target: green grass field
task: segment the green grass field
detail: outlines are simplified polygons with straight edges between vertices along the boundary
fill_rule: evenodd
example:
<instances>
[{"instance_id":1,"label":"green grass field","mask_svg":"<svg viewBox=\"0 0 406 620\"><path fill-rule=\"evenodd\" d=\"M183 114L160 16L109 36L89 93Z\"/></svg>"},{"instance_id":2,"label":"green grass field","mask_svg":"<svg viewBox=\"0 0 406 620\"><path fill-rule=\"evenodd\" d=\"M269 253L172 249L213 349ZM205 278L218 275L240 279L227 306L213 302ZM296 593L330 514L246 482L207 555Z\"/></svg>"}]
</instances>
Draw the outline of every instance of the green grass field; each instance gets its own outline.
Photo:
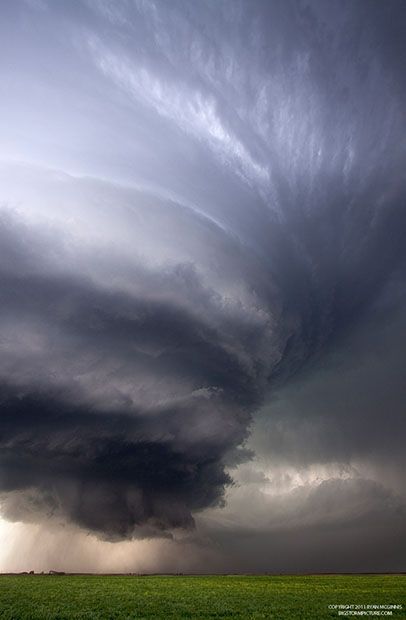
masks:
<instances>
[{"instance_id":1,"label":"green grass field","mask_svg":"<svg viewBox=\"0 0 406 620\"><path fill-rule=\"evenodd\" d=\"M357 617L406 618L406 575L358 576L332 575L310 576L95 576L1 575L0 580L0 620L20 619L25 620L59 620L66 619L85 620L197 618L279 619L305 619ZM332 610L327 607L336 604L367 605L374 604L403 604L403 611L393 611L392 616L339 616L337 610Z\"/></svg>"}]
</instances>

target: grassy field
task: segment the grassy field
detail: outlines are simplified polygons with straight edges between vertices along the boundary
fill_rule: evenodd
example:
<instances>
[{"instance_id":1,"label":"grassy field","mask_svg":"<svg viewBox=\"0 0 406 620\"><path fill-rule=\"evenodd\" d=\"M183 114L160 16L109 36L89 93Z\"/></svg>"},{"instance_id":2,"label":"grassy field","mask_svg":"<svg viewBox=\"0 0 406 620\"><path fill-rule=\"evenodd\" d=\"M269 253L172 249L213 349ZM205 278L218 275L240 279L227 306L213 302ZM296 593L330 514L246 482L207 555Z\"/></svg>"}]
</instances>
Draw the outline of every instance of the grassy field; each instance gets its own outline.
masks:
<instances>
[{"instance_id":1,"label":"grassy field","mask_svg":"<svg viewBox=\"0 0 406 620\"><path fill-rule=\"evenodd\" d=\"M257 619L262 618L279 620L357 617L406 618L406 575L358 576L335 575L308 576L104 576L0 575L0 620L61 620L65 619L86 620L140 619L209 618ZM363 605L378 604L403 604L403 611L396 610L390 615L339 616L337 610L331 610L328 606L339 604Z\"/></svg>"}]
</instances>

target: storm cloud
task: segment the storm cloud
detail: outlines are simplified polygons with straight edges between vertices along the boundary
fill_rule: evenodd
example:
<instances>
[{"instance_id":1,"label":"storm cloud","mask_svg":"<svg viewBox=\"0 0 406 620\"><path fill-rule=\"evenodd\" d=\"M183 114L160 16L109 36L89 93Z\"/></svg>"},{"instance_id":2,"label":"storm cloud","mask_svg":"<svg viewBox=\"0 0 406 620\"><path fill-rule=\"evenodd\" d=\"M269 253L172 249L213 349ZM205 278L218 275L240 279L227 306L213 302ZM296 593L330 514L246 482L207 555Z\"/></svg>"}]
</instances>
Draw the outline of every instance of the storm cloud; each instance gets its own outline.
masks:
<instances>
[{"instance_id":1,"label":"storm cloud","mask_svg":"<svg viewBox=\"0 0 406 620\"><path fill-rule=\"evenodd\" d=\"M400 543L405 501L402 489L404 418L406 207L405 76L404 2L173 2L88 0L75 3L28 0L3 5L0 31L2 86L0 124L3 137L0 166L0 489L3 517L15 521L68 523L107 541L174 536L177 530L193 531L196 518L203 533L225 548L239 569L267 570L269 565L250 556L244 535L256 550L266 538L286 551L284 569L293 570L297 557L288 542L323 533L337 551L349 529L346 551L330 566L377 567L379 552L359 564L351 556L352 539L363 530L365 549L373 538L382 550L388 535ZM384 569L399 565L396 554L387 560ZM318 551L313 557L316 569L324 569Z\"/></svg>"}]
</instances>

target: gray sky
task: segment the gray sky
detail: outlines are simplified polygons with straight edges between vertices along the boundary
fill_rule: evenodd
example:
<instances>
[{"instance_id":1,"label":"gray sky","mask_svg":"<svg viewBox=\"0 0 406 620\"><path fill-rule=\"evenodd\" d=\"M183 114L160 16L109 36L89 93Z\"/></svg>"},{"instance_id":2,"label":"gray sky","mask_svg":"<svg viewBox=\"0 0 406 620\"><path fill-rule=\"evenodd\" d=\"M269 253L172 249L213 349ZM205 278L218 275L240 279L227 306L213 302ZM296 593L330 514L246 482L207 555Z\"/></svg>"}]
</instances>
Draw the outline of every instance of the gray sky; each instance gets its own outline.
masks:
<instances>
[{"instance_id":1,"label":"gray sky","mask_svg":"<svg viewBox=\"0 0 406 620\"><path fill-rule=\"evenodd\" d=\"M0 36L0 508L0 570L134 570L349 571L404 570L405 545L404 440L406 307L405 269L406 189L405 90L406 11L403 0L193 2L134 0L21 0L1 3Z\"/></svg>"}]
</instances>

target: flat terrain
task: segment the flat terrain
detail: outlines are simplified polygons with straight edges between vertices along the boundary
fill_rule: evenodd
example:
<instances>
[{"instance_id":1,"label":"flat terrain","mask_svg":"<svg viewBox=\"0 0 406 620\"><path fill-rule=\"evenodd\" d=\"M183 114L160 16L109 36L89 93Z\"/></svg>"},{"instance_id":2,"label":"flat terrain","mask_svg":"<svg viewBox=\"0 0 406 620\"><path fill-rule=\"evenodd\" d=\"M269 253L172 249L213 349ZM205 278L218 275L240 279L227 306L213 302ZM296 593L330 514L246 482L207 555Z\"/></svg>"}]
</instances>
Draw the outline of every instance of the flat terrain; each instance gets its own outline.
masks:
<instances>
[{"instance_id":1,"label":"flat terrain","mask_svg":"<svg viewBox=\"0 0 406 620\"><path fill-rule=\"evenodd\" d=\"M406 575L342 575L296 576L160 576L0 575L0 619L45 620L89 620L194 618L199 619L217 618L248 619L305 619L357 617L406 618ZM359 615L339 616L337 610L330 610L328 606L339 604L362 605L403 604L403 611L396 610L390 615Z\"/></svg>"}]
</instances>

